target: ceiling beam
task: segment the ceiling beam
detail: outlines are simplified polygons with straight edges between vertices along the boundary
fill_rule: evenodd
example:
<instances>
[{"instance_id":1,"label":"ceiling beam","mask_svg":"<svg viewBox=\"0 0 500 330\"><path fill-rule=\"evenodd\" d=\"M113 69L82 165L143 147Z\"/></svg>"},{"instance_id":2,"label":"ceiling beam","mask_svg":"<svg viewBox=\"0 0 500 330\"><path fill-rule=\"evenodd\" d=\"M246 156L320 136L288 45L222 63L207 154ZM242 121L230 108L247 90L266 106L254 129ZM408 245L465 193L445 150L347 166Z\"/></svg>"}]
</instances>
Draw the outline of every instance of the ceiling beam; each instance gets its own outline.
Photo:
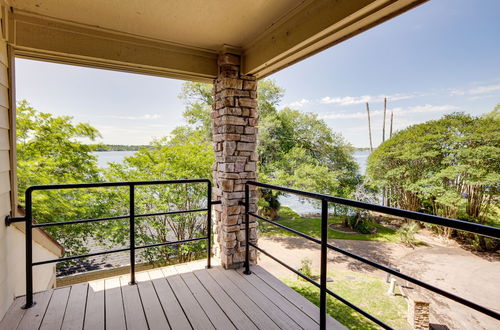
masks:
<instances>
[{"instance_id":1,"label":"ceiling beam","mask_svg":"<svg viewBox=\"0 0 500 330\"><path fill-rule=\"evenodd\" d=\"M16 56L47 61L137 73L204 82L211 82L217 75L217 52L144 38L87 26L57 20L36 15L15 11L9 15L9 43L13 45Z\"/></svg>"},{"instance_id":2,"label":"ceiling beam","mask_svg":"<svg viewBox=\"0 0 500 330\"><path fill-rule=\"evenodd\" d=\"M345 40L429 0L313 0L299 11L274 26L243 50L243 73L253 75L262 78Z\"/></svg>"}]
</instances>

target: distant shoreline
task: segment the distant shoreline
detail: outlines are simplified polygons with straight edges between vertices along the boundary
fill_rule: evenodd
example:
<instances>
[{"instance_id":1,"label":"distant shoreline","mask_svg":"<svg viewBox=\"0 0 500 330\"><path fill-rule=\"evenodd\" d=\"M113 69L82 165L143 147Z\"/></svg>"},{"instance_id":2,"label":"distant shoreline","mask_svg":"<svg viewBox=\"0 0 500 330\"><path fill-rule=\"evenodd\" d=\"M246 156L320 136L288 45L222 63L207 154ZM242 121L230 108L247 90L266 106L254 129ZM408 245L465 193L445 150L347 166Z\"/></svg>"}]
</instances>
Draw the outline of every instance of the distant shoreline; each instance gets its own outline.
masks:
<instances>
[{"instance_id":1,"label":"distant shoreline","mask_svg":"<svg viewBox=\"0 0 500 330\"><path fill-rule=\"evenodd\" d=\"M151 146L149 145L116 145L105 144L101 145L98 145L97 149L94 151L99 152L120 151L137 151L144 148L151 148Z\"/></svg>"},{"instance_id":2,"label":"distant shoreline","mask_svg":"<svg viewBox=\"0 0 500 330\"><path fill-rule=\"evenodd\" d=\"M370 148L368 147L354 147L355 151L370 151Z\"/></svg>"},{"instance_id":3,"label":"distant shoreline","mask_svg":"<svg viewBox=\"0 0 500 330\"><path fill-rule=\"evenodd\" d=\"M97 149L94 151L98 152L119 151L137 151L144 148L151 148L151 146L149 145L120 145L105 144L101 145L98 145ZM354 147L354 151L356 152L363 151L370 151L370 147Z\"/></svg>"}]
</instances>

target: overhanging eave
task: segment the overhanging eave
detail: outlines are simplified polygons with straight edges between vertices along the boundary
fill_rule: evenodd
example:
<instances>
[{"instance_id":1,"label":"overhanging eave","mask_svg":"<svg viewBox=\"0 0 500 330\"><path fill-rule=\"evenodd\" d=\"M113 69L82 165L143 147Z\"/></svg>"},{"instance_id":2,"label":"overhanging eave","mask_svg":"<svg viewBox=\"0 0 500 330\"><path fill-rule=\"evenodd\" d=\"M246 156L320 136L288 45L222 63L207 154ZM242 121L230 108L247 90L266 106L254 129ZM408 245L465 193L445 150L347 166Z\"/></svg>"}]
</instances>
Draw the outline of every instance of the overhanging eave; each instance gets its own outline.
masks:
<instances>
[{"instance_id":1,"label":"overhanging eave","mask_svg":"<svg viewBox=\"0 0 500 330\"><path fill-rule=\"evenodd\" d=\"M313 1L282 23L269 30L251 44L244 48L243 57L243 72L262 78L345 40L429 0L316 0Z\"/></svg>"},{"instance_id":2,"label":"overhanging eave","mask_svg":"<svg viewBox=\"0 0 500 330\"><path fill-rule=\"evenodd\" d=\"M14 12L10 15L9 24L9 42L13 45L16 56L34 59L123 71L140 73L195 81L210 82L217 76L217 52L176 44L163 42L80 25L27 14Z\"/></svg>"}]
</instances>

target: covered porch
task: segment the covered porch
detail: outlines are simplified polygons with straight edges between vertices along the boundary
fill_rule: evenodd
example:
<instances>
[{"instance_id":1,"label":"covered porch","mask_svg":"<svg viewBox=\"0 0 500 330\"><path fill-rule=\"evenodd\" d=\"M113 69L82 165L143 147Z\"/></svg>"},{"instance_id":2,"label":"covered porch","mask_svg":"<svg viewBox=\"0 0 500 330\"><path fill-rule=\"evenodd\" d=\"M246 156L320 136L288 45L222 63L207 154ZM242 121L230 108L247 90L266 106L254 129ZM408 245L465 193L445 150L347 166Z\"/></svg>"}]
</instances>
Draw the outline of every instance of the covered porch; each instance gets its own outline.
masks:
<instances>
[{"instance_id":1,"label":"covered porch","mask_svg":"<svg viewBox=\"0 0 500 330\"><path fill-rule=\"evenodd\" d=\"M0 329L145 329L149 328L238 329L342 329L342 325L326 314L326 258L328 246L326 240L313 240L322 247L321 310L256 264L258 247L256 186L248 186L248 182L256 180L258 159L256 151L258 131L257 84L260 79L345 40L417 6L427 0L291 0L240 2L232 1L108 1L59 1L1 0L0 77L0 216L15 218L17 205L16 162L15 57L196 81L213 83L212 131L215 162L206 200L214 205L212 226L211 204L207 207L209 223L207 237L210 242L213 228L215 247L208 246L208 255L215 254L220 264L205 270L206 262L196 262L136 273L136 279L122 276L37 292L33 299L36 304L24 310L25 299L13 290L24 274L23 263L6 257L16 251L26 252L27 269L33 265L30 248L24 250L23 243L7 244L15 229L3 225L0 229L0 307ZM135 267L135 242L132 236L130 243L132 275ZM242 267L252 265L252 274L242 276ZM33 291L27 274L27 292ZM134 217L131 211L129 216L133 229ZM27 227L31 226L31 217L27 216ZM321 197L324 206L329 201ZM327 231L325 219L322 231Z\"/></svg>"}]
</instances>

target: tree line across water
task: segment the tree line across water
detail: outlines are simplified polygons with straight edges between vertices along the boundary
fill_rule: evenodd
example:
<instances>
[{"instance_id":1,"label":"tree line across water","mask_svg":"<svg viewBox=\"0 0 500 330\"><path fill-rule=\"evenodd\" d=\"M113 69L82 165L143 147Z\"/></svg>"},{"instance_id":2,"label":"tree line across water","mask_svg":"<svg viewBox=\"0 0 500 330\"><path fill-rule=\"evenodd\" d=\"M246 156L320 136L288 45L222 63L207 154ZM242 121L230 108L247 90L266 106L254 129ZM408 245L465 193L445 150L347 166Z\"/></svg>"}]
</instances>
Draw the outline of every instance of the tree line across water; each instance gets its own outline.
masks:
<instances>
[{"instance_id":1,"label":"tree line across water","mask_svg":"<svg viewBox=\"0 0 500 330\"><path fill-rule=\"evenodd\" d=\"M97 144L95 147L95 151L101 152L108 151L137 151L142 148L148 148L151 146L147 145L124 145L104 144Z\"/></svg>"},{"instance_id":2,"label":"tree line across water","mask_svg":"<svg viewBox=\"0 0 500 330\"><path fill-rule=\"evenodd\" d=\"M391 205L488 224L498 215L498 198L500 142L498 107L489 116L475 117L464 114L451 114L439 120L413 126L399 132L385 142L370 156L367 177L359 175L358 166L352 155L354 148L339 134L332 131L317 115L288 108L277 109L285 91L270 80L259 81L258 99L260 116L258 154L259 181L342 197L377 200L378 192L384 187L390 191ZM82 143L82 138L96 142L101 134L89 124L73 122L72 118L39 112L26 101L19 102L17 110L17 143L19 202L24 204L24 191L31 185L85 182L101 182L195 178L211 178L214 155L212 148L211 113L212 96L211 85L185 82L180 95L185 104L184 118L186 123L174 129L168 136L152 141L119 164L114 162L105 168L99 168L94 153L100 145ZM129 212L128 189L120 187L37 192L34 196L34 218L39 222L51 222L125 215ZM87 253L90 240L109 248L128 245L128 222L123 219L46 228L66 249L66 255ZM206 214L189 213L136 218L136 245L187 239L206 235ZM203 208L206 202L206 185L145 186L136 188L136 214ZM168 246L140 250L141 258L153 262L186 261L203 255L206 242L200 241L178 246ZM260 212L275 219L280 206L278 194L262 189L259 202ZM495 248L495 244L470 236L469 240L477 249ZM335 212L347 215L353 214L352 210L334 206ZM358 220L351 225L360 225ZM362 221L373 221L368 217Z\"/></svg>"}]
</instances>

